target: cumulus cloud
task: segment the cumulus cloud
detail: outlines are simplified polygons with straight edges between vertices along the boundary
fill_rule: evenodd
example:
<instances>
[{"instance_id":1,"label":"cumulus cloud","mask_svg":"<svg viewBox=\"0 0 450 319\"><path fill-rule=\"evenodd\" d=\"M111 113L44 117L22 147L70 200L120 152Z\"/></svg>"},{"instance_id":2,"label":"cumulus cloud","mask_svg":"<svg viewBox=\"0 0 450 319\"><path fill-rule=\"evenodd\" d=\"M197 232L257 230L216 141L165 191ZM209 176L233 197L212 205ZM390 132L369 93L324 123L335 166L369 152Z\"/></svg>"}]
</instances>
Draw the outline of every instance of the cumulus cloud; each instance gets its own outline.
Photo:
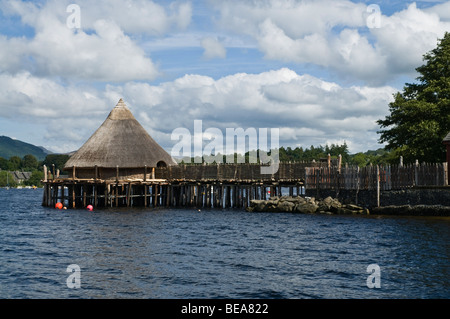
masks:
<instances>
[{"instance_id":1,"label":"cumulus cloud","mask_svg":"<svg viewBox=\"0 0 450 319\"><path fill-rule=\"evenodd\" d=\"M284 68L257 74L238 73L215 80L207 76L187 75L174 81L154 86L144 83L128 83L123 86L110 86L109 91L114 92L120 91L139 113L141 121L150 131L157 132L161 142L166 148L175 143L170 140L171 131L178 127L188 128L193 134L194 120L203 120L203 129L215 127L219 129L225 134L226 128L280 128L280 145L305 146L324 144L330 141L352 140L352 151L380 147L377 143L376 120L385 116L388 111L388 104L392 99L395 89L391 87L370 88L357 86L345 87L307 75L300 75L289 69Z\"/></svg>"},{"instance_id":2,"label":"cumulus cloud","mask_svg":"<svg viewBox=\"0 0 450 319\"><path fill-rule=\"evenodd\" d=\"M202 39L201 44L204 49L204 55L203 53L204 58L208 59L219 58L225 58L226 56L226 50L224 46L218 41L218 39L211 37L207 37Z\"/></svg>"},{"instance_id":3,"label":"cumulus cloud","mask_svg":"<svg viewBox=\"0 0 450 319\"><path fill-rule=\"evenodd\" d=\"M169 151L176 142L171 140L171 132L178 127L187 128L193 134L194 120L202 120L204 131L209 128L217 128L225 134L227 128L280 128L280 145L295 146L325 145L331 141L348 141L352 152L361 151L378 147L375 120L385 117L395 89L390 87L371 88L358 86L346 87L308 75L300 75L288 68L254 74L239 73L216 79L200 75L187 75L176 80L155 85L139 82L107 86L103 89L73 85L66 86L53 80L39 78L25 72L14 75L0 74L0 116L35 123L46 123L45 137L52 143L43 145L49 149L68 152L77 149L97 129L120 98L124 98L134 115L154 138Z\"/></svg>"},{"instance_id":4,"label":"cumulus cloud","mask_svg":"<svg viewBox=\"0 0 450 319\"><path fill-rule=\"evenodd\" d=\"M25 69L40 76L56 76L93 81L108 81L153 80L160 74L157 68L150 58L128 33L162 34L174 28L184 28L191 22L191 5L187 3L173 3L167 9L151 1L126 2L122 1L83 1L77 2L80 8L81 28L70 28L66 23L71 14L66 11L69 1L50 1L42 5L26 2L10 0L2 2L2 10L5 14L21 16L22 22L34 28L35 36L29 39L0 37L0 45L9 48L7 53L0 53L0 67L2 71L17 72Z\"/></svg>"},{"instance_id":5,"label":"cumulus cloud","mask_svg":"<svg viewBox=\"0 0 450 319\"><path fill-rule=\"evenodd\" d=\"M380 14L380 28L368 28L368 19L372 18L365 4L343 0L333 1L287 1L268 0L256 3L249 1L223 1L215 3L220 13L220 25L234 32L252 37L257 41L259 49L265 54L266 58L287 62L315 64L333 70L342 76L363 80L371 84L380 85L400 74L412 75L416 67L421 64L423 54L435 47L438 39L443 37L445 31L450 29L450 25L446 9L449 4L442 4L426 10L418 9L414 2L404 10L388 16Z\"/></svg>"}]
</instances>

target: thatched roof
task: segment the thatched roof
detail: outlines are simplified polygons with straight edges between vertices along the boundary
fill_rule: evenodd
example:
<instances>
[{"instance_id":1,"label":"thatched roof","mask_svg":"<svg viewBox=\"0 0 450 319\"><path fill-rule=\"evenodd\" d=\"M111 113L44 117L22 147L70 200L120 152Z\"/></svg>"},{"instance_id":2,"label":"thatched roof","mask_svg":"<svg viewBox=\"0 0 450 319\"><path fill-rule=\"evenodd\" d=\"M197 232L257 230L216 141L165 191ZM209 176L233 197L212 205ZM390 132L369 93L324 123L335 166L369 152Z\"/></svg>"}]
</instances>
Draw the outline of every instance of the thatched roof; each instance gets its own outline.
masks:
<instances>
[{"instance_id":1,"label":"thatched roof","mask_svg":"<svg viewBox=\"0 0 450 319\"><path fill-rule=\"evenodd\" d=\"M93 168L96 164L98 167L113 168L117 166L126 168L151 167L156 167L159 161L164 161L166 165L175 165L176 163L172 158L162 147L158 145L134 117L121 98L101 126L97 130L75 154L74 153L64 166L68 169L73 167L82 168Z\"/></svg>"}]
</instances>

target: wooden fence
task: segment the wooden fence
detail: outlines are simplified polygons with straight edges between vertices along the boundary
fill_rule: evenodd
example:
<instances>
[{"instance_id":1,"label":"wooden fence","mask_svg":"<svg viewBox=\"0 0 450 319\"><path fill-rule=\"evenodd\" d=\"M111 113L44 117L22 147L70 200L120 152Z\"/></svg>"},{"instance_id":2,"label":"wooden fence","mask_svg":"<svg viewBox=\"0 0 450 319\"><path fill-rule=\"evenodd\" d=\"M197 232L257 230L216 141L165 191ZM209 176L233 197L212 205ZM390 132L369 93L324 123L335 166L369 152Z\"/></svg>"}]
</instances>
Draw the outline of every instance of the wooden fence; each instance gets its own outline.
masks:
<instances>
[{"instance_id":1,"label":"wooden fence","mask_svg":"<svg viewBox=\"0 0 450 319\"><path fill-rule=\"evenodd\" d=\"M425 163L424 164L373 166L359 167L309 167L305 168L305 187L308 189L327 189L368 190L398 190L415 186L446 186L448 170L447 163L443 163L429 164Z\"/></svg>"},{"instance_id":2,"label":"wooden fence","mask_svg":"<svg viewBox=\"0 0 450 319\"><path fill-rule=\"evenodd\" d=\"M259 164L237 164L199 165L186 165L170 166L166 168L155 168L155 178L171 181L196 181L200 182L211 181L244 182L258 182L271 181L288 182L305 181L306 168L313 166L319 167L327 164L304 162L306 163L279 163L272 174L263 173L261 169L263 166Z\"/></svg>"}]
</instances>

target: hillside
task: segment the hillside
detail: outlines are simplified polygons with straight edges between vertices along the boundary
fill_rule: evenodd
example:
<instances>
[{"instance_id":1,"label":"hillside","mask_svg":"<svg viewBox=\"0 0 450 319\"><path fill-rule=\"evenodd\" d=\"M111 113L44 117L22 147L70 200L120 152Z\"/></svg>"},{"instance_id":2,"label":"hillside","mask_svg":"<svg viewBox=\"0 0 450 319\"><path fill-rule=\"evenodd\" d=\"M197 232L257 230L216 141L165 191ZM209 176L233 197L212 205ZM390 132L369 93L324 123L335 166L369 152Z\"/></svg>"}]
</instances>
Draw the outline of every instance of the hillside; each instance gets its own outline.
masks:
<instances>
[{"instance_id":1,"label":"hillside","mask_svg":"<svg viewBox=\"0 0 450 319\"><path fill-rule=\"evenodd\" d=\"M51 152L41 147L36 146L28 143L17 140L12 139L6 136L0 136L0 157L7 159L13 156L18 156L21 158L26 155L30 154L35 156L39 160L44 160L47 154L50 154Z\"/></svg>"}]
</instances>

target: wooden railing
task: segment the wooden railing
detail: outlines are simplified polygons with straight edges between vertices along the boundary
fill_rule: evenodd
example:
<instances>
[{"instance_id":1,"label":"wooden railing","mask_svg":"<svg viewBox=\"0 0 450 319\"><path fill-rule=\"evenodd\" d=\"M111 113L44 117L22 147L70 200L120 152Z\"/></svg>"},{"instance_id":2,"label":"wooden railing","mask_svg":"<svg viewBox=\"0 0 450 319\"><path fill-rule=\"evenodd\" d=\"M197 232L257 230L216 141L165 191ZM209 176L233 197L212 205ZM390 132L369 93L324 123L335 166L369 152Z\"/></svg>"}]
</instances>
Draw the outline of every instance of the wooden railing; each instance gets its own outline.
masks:
<instances>
[{"instance_id":1,"label":"wooden railing","mask_svg":"<svg viewBox=\"0 0 450 319\"><path fill-rule=\"evenodd\" d=\"M156 168L155 173L155 177L159 179L174 180L199 181L240 181L247 182L270 181L292 182L305 180L305 168L313 166L319 167L320 163L308 163L279 163L277 168L273 174L266 174L261 171L262 164L242 164L194 165L186 165L170 166L166 168Z\"/></svg>"}]
</instances>

